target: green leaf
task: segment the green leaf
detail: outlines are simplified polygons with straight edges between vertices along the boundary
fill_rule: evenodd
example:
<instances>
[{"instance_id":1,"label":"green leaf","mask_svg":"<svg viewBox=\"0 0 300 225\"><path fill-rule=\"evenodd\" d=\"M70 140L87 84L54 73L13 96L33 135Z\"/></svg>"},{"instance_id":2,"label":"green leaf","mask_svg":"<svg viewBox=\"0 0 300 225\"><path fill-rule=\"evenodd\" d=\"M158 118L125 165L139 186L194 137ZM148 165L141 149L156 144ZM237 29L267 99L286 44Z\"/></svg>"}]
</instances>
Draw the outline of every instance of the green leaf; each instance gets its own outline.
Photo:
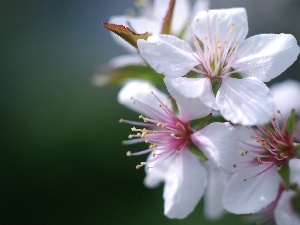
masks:
<instances>
[{"instance_id":1,"label":"green leaf","mask_svg":"<svg viewBox=\"0 0 300 225\"><path fill-rule=\"evenodd\" d=\"M171 26L173 14L175 4L176 0L171 0L169 4L169 7L167 12L164 18L164 19L161 32L163 34L170 34L171 32Z\"/></svg>"},{"instance_id":2,"label":"green leaf","mask_svg":"<svg viewBox=\"0 0 300 225\"><path fill-rule=\"evenodd\" d=\"M130 44L136 48L137 48L137 41L138 39L142 39L147 40L148 37L152 35L151 34L147 32L142 34L137 34L132 31L129 27L126 27L122 25L113 24L105 22L103 22L103 26L109 30L116 34L122 38Z\"/></svg>"},{"instance_id":3,"label":"green leaf","mask_svg":"<svg viewBox=\"0 0 300 225\"><path fill-rule=\"evenodd\" d=\"M204 154L199 148L192 144L190 144L190 146L188 148L190 152L191 152L200 158L201 160L206 161L208 160L206 156Z\"/></svg>"},{"instance_id":4,"label":"green leaf","mask_svg":"<svg viewBox=\"0 0 300 225\"><path fill-rule=\"evenodd\" d=\"M222 80L220 79L214 79L212 80L211 81L212 89L215 96L216 96L217 93L222 83Z\"/></svg>"},{"instance_id":5,"label":"green leaf","mask_svg":"<svg viewBox=\"0 0 300 225\"><path fill-rule=\"evenodd\" d=\"M300 145L298 142L295 147L295 157L299 159L300 159Z\"/></svg>"},{"instance_id":6,"label":"green leaf","mask_svg":"<svg viewBox=\"0 0 300 225\"><path fill-rule=\"evenodd\" d=\"M202 128L207 125L208 121L212 118L212 114L209 114L209 115L203 118L197 119L190 121L190 123L191 127L197 130L201 129Z\"/></svg>"},{"instance_id":7,"label":"green leaf","mask_svg":"<svg viewBox=\"0 0 300 225\"><path fill-rule=\"evenodd\" d=\"M238 73L234 73L230 75L230 77L238 79L242 79L242 75Z\"/></svg>"},{"instance_id":8,"label":"green leaf","mask_svg":"<svg viewBox=\"0 0 300 225\"><path fill-rule=\"evenodd\" d=\"M296 214L298 214L299 217L300 215L300 195L299 190L296 195L292 198L292 202L293 208Z\"/></svg>"},{"instance_id":9,"label":"green leaf","mask_svg":"<svg viewBox=\"0 0 300 225\"><path fill-rule=\"evenodd\" d=\"M225 122L229 122L221 116L213 116L210 121L210 123L217 122L223 122L221 123Z\"/></svg>"},{"instance_id":10,"label":"green leaf","mask_svg":"<svg viewBox=\"0 0 300 225\"><path fill-rule=\"evenodd\" d=\"M190 71L183 77L192 78L199 78L199 74L194 71Z\"/></svg>"},{"instance_id":11,"label":"green leaf","mask_svg":"<svg viewBox=\"0 0 300 225\"><path fill-rule=\"evenodd\" d=\"M292 109L289 116L286 121L287 133L288 131L289 135L293 135L295 127L295 111L296 110Z\"/></svg>"},{"instance_id":12,"label":"green leaf","mask_svg":"<svg viewBox=\"0 0 300 225\"><path fill-rule=\"evenodd\" d=\"M172 109L173 113L178 114L179 111L178 106L175 99L170 95L171 96L169 96L171 101L172 107Z\"/></svg>"},{"instance_id":13,"label":"green leaf","mask_svg":"<svg viewBox=\"0 0 300 225\"><path fill-rule=\"evenodd\" d=\"M289 189L290 183L289 185L290 177L290 169L288 165L289 164L285 164L284 166L278 169L278 172L281 177L283 181L283 184L286 189Z\"/></svg>"},{"instance_id":14,"label":"green leaf","mask_svg":"<svg viewBox=\"0 0 300 225\"><path fill-rule=\"evenodd\" d=\"M117 68L112 68L114 69L108 68L102 69L94 74L93 78L93 82L95 86L116 86L121 85L125 82L130 79L140 79L148 81L157 86L165 88L165 85L163 81L163 77L162 75L157 73L150 67L142 65L130 65L126 66Z\"/></svg>"}]
</instances>

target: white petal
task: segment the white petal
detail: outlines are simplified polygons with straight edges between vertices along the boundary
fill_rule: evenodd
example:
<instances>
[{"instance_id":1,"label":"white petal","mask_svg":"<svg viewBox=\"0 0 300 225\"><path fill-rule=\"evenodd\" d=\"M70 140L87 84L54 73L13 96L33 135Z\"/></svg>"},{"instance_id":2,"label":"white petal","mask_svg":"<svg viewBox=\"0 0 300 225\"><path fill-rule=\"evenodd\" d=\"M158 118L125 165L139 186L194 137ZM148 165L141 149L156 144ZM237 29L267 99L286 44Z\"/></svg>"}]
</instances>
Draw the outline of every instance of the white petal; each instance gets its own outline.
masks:
<instances>
[{"instance_id":1,"label":"white petal","mask_svg":"<svg viewBox=\"0 0 300 225\"><path fill-rule=\"evenodd\" d=\"M146 40L139 39L137 43L139 51L141 55L149 64L149 65L159 73L172 77L180 77L186 74L198 64L198 62L194 56L191 48L188 43L174 36L168 35L154 35L156 36L151 36Z\"/></svg>"},{"instance_id":2,"label":"white petal","mask_svg":"<svg viewBox=\"0 0 300 225\"><path fill-rule=\"evenodd\" d=\"M227 122L223 123L216 122L208 125L196 133L192 134L191 138L193 142L206 156L210 160L221 170L230 173L233 167L235 161L235 157L237 153L236 131L234 127Z\"/></svg>"},{"instance_id":3,"label":"white petal","mask_svg":"<svg viewBox=\"0 0 300 225\"><path fill-rule=\"evenodd\" d=\"M202 11L198 13L194 20L195 25L194 30L195 35L204 43L209 43L213 46L216 46L217 42L222 44L225 40L227 44L228 43L233 44L241 42L245 39L248 32L248 23L247 16L246 12L244 8L232 8L230 9L225 9Z\"/></svg>"},{"instance_id":4,"label":"white petal","mask_svg":"<svg viewBox=\"0 0 300 225\"><path fill-rule=\"evenodd\" d=\"M144 180L144 184L148 187L150 188L154 188L158 186L159 184L165 180L165 177L170 166L174 161L176 156L177 155L172 155L172 156L163 161L159 164L154 167L149 169L145 169L146 176ZM148 157L147 161L152 158L153 158L152 154L151 153Z\"/></svg>"},{"instance_id":5,"label":"white petal","mask_svg":"<svg viewBox=\"0 0 300 225\"><path fill-rule=\"evenodd\" d=\"M207 88L202 88L202 86L208 87L212 88L211 87L209 80L205 78L201 79L177 78L171 78L165 77L164 80L165 83L169 92L176 101L179 111L179 115L180 119L187 121L199 118L202 118L206 116L210 113L211 109L205 105L205 101L207 101L208 96L208 92L203 91ZM215 102L214 96L211 90L212 96L210 96L211 101ZM190 97L192 93L194 97ZM205 85L206 82L209 85Z\"/></svg>"},{"instance_id":6,"label":"white petal","mask_svg":"<svg viewBox=\"0 0 300 225\"><path fill-rule=\"evenodd\" d=\"M247 166L251 160L255 160L255 155L259 154L255 152L253 157L251 153L250 154L252 159L249 158L244 156L246 149L249 152L255 151L255 149L260 149L262 148L261 144L253 140L253 133L252 129L257 129L255 128L251 128L244 126L237 125L236 127L235 125L237 136L238 154L236 158L235 167L234 171L240 171L238 170L244 169L246 163Z\"/></svg>"},{"instance_id":7,"label":"white petal","mask_svg":"<svg viewBox=\"0 0 300 225\"><path fill-rule=\"evenodd\" d=\"M170 78L166 77L164 80L166 85L170 92L171 91L176 90L180 96L181 95L190 100L195 99L195 101L200 101L206 106L213 109L218 110L218 108L215 101L215 97L213 93L210 81L208 78L188 78L184 77L180 78Z\"/></svg>"},{"instance_id":8,"label":"white petal","mask_svg":"<svg viewBox=\"0 0 300 225\"><path fill-rule=\"evenodd\" d=\"M207 218L212 219L216 219L220 218L223 214L224 213L224 209L222 203L222 196L225 184L229 177L228 175L222 172L208 161L206 162L206 166L208 173L208 182L204 197L204 213Z\"/></svg>"},{"instance_id":9,"label":"white petal","mask_svg":"<svg viewBox=\"0 0 300 225\"><path fill-rule=\"evenodd\" d=\"M300 94L300 83L295 80L288 79L280 83L276 83L271 86L270 89L272 93L276 108L276 110L280 110L281 113L284 118L288 117L292 109L294 108L296 114L300 115L300 100L299 102Z\"/></svg>"},{"instance_id":10,"label":"white petal","mask_svg":"<svg viewBox=\"0 0 300 225\"><path fill-rule=\"evenodd\" d=\"M286 70L290 66L295 62L298 56L300 49L294 36L287 34L261 34L249 38L244 41L240 47L236 52L236 57L239 59L231 66L235 69L239 70L243 77L255 77L259 79L264 82L267 82L276 77Z\"/></svg>"},{"instance_id":11,"label":"white petal","mask_svg":"<svg viewBox=\"0 0 300 225\"><path fill-rule=\"evenodd\" d=\"M281 195L276 207L274 211L274 218L276 222L277 225L300 225L300 219L298 215L296 214L292 208L291 202L292 198L295 194L295 192L291 190L287 191L283 191L283 192Z\"/></svg>"},{"instance_id":12,"label":"white petal","mask_svg":"<svg viewBox=\"0 0 300 225\"><path fill-rule=\"evenodd\" d=\"M235 173L230 179L225 188L223 196L223 205L225 209L232 213L238 214L242 214L255 213L260 211L269 204L276 199L277 193L281 179L278 174L275 167L268 170L264 172L260 175L250 178L255 175L264 170L267 165L259 165L252 168L247 168L240 172ZM248 179L245 182L244 179Z\"/></svg>"},{"instance_id":13,"label":"white petal","mask_svg":"<svg viewBox=\"0 0 300 225\"><path fill-rule=\"evenodd\" d=\"M290 182L292 183L296 183L300 188L300 159L298 159L294 158L294 159L289 160L290 174Z\"/></svg>"},{"instance_id":14,"label":"white petal","mask_svg":"<svg viewBox=\"0 0 300 225\"><path fill-rule=\"evenodd\" d=\"M259 80L255 78L236 79L234 78L222 78L222 84L216 96L216 101L219 108L222 116L229 121L236 124L239 123L243 125L253 125L264 124L268 122L273 115L275 106L268 87L264 83Z\"/></svg>"},{"instance_id":15,"label":"white petal","mask_svg":"<svg viewBox=\"0 0 300 225\"><path fill-rule=\"evenodd\" d=\"M206 171L204 167L200 162L197 157L188 151L184 150L177 157L170 167L166 176L163 198L164 197L165 202L164 203L164 212L167 217L172 218L177 218L181 219L184 218L192 212L202 196L206 185L207 177Z\"/></svg>"},{"instance_id":16,"label":"white petal","mask_svg":"<svg viewBox=\"0 0 300 225\"><path fill-rule=\"evenodd\" d=\"M155 94L163 103L169 107L171 107L171 103L170 100L166 94L160 91L154 86L146 81L138 80L133 80L126 83L122 88L118 94L118 99L119 103L137 112L154 119L157 117L146 107L140 106L139 101L157 110L163 114L163 112L160 106L160 102L156 98L151 92L155 93ZM138 100L138 102L133 100Z\"/></svg>"}]
</instances>

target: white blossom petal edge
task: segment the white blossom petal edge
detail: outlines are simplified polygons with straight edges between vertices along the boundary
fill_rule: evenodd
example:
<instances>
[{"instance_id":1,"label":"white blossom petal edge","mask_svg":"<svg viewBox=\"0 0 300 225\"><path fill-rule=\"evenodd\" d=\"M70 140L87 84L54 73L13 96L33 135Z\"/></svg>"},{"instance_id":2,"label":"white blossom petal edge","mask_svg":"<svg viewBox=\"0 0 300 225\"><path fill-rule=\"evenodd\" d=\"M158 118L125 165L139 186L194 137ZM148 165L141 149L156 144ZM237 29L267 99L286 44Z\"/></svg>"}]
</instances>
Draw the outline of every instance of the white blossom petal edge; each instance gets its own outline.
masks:
<instances>
[{"instance_id":1,"label":"white blossom petal edge","mask_svg":"<svg viewBox=\"0 0 300 225\"><path fill-rule=\"evenodd\" d=\"M181 219L186 217L189 213L193 211L196 205L199 201L203 194L205 189L207 177L206 171L203 165L199 161L197 157L187 151L183 151L180 156L181 157L176 157L175 161L171 164L165 178L165 184L163 196L165 200L164 209L164 214L170 218L177 218Z\"/></svg>"},{"instance_id":2,"label":"white blossom petal edge","mask_svg":"<svg viewBox=\"0 0 300 225\"><path fill-rule=\"evenodd\" d=\"M223 123L216 122L208 125L202 129L192 134L191 138L193 142L200 150L204 152L206 156L212 162L220 169L228 173L231 173L232 167L234 163L237 149L236 146L236 130L229 122Z\"/></svg>"}]
</instances>

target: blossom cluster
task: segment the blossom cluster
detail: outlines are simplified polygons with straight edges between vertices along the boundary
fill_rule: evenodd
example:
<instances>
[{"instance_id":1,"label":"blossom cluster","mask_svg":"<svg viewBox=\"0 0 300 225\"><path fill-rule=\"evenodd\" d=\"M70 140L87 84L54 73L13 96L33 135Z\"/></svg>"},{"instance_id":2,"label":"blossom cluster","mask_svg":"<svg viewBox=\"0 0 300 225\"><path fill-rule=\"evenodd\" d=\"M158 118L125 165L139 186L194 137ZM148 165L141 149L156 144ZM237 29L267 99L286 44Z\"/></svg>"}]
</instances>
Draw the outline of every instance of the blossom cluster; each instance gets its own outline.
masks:
<instances>
[{"instance_id":1,"label":"blossom cluster","mask_svg":"<svg viewBox=\"0 0 300 225\"><path fill-rule=\"evenodd\" d=\"M131 133L128 140L122 141L125 145L145 143L147 147L137 152L128 151L127 156L148 155L136 168L144 168L146 175L144 182L147 187L156 187L163 182L164 214L169 218L183 219L191 213L202 198L205 198L204 213L207 218L214 219L220 218L225 212L249 216L250 220L266 223L274 223L278 225L300 224L300 100L300 82L289 80L268 87L266 83L280 75L297 60L300 49L294 36L290 34L263 34L247 37L248 31L247 14L245 8L210 9L209 0L188 1L184 0L174 0L166 1L154 0L153 2L137 1L140 11L139 15L126 15L114 16L102 25L110 30L113 38L117 43L127 48L129 53L112 59L95 77L94 82L101 85L122 85L118 97L119 103L139 113L139 120L135 121L120 119L120 123L132 124Z\"/></svg>"}]
</instances>

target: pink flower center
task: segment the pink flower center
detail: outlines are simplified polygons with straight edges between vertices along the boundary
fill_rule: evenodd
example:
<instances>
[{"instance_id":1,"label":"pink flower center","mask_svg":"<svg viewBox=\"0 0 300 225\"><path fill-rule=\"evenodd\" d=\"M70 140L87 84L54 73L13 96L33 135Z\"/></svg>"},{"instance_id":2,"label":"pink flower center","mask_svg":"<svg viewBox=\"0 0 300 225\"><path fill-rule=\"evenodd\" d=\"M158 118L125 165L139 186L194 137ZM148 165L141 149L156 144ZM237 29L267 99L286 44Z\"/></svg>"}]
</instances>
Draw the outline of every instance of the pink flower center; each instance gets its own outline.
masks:
<instances>
[{"instance_id":1,"label":"pink flower center","mask_svg":"<svg viewBox=\"0 0 300 225\"><path fill-rule=\"evenodd\" d=\"M133 153L130 151L127 152L127 156L134 156L152 153L152 157L147 160L147 162L142 162L135 167L138 169L144 165L148 169L155 166L159 164L174 154L179 154L188 144L190 140L190 136L192 132L188 123L180 120L175 114L154 95L160 103L160 111L150 105L148 105L137 100L133 101L148 110L155 118L151 119L141 115L138 117L144 121L142 122L138 122L121 119L120 122L123 122L134 125L139 127L132 127L131 130L136 134L130 134L129 137L130 140L123 141L123 144L131 144L144 142L149 144L148 148L138 152Z\"/></svg>"},{"instance_id":2,"label":"pink flower center","mask_svg":"<svg viewBox=\"0 0 300 225\"><path fill-rule=\"evenodd\" d=\"M252 159L246 163L251 165L249 166L254 166L264 164L266 165L265 169L252 177L255 177L276 166L277 170L280 170L290 159L294 157L295 152L295 148L293 140L294 139L293 135L289 134L285 123L284 122L281 128L276 118L273 118L269 127L267 126L257 126L258 130L252 130L254 134L251 138L257 143L244 142L249 149L241 153L241 156L248 156Z\"/></svg>"}]
</instances>

